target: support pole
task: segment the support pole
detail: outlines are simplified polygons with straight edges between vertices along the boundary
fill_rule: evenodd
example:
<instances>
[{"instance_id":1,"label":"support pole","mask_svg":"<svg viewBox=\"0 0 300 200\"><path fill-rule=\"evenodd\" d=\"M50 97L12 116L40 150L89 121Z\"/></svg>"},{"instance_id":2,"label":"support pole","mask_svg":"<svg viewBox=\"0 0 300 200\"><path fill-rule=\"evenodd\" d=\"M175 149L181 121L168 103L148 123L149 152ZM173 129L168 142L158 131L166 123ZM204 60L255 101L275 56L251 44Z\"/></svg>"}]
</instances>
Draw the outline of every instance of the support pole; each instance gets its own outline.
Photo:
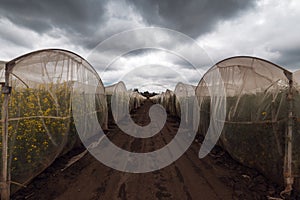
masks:
<instances>
[{"instance_id":1,"label":"support pole","mask_svg":"<svg viewBox=\"0 0 300 200\"><path fill-rule=\"evenodd\" d=\"M294 178L292 173L292 169L293 155L292 157L293 149L293 143L292 145L293 139L293 124L294 126L293 119L294 121L293 112L293 83L292 79L290 79L289 84L289 90L287 95L288 107L288 123L286 139L286 143L284 170L285 185L285 189L282 193L281 191L281 197L284 194L290 195L292 188L294 180Z\"/></svg>"},{"instance_id":2,"label":"support pole","mask_svg":"<svg viewBox=\"0 0 300 200\"><path fill-rule=\"evenodd\" d=\"M3 87L2 85L2 94L4 94L4 99L2 107L2 121L3 119L2 126L2 170L1 191L1 200L9 200L10 198L10 183L8 171L8 110L9 96L11 91L11 87L9 85L9 73L6 65L5 72L5 82Z\"/></svg>"}]
</instances>

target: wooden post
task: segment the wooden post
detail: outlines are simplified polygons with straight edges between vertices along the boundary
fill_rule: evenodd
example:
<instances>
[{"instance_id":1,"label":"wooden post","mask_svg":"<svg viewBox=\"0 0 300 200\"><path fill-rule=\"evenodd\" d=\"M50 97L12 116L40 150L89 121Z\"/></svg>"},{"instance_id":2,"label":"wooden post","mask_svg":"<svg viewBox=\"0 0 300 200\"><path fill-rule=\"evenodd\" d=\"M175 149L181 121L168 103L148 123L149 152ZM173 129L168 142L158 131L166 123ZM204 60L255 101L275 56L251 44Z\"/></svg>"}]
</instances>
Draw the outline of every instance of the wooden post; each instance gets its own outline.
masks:
<instances>
[{"instance_id":1,"label":"wooden post","mask_svg":"<svg viewBox=\"0 0 300 200\"><path fill-rule=\"evenodd\" d=\"M1 193L1 200L9 200L10 198L10 183L8 171L8 110L9 96L11 91L11 87L9 87L9 74L8 69L6 64L5 73L5 83L3 87L2 88L2 94L4 94L4 99L2 107L2 121L3 119L2 126L2 168Z\"/></svg>"},{"instance_id":2,"label":"wooden post","mask_svg":"<svg viewBox=\"0 0 300 200\"><path fill-rule=\"evenodd\" d=\"M292 146L293 140L293 114L293 84L292 77L289 81L289 90L287 95L288 107L288 124L286 137L285 150L284 170L285 185L285 189L282 193L281 191L281 196L284 194L290 195L292 188L294 180L292 169L293 155L292 157L293 149L293 144Z\"/></svg>"}]
</instances>

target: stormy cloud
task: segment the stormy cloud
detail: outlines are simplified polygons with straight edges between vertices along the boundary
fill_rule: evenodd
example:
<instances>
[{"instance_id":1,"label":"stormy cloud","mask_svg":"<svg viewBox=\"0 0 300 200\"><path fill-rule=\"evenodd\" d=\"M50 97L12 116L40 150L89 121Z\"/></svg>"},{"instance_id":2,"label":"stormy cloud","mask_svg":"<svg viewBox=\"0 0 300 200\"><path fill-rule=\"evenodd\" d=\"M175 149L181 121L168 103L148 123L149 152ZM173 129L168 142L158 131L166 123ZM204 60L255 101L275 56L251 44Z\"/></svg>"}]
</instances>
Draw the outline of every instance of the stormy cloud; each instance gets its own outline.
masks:
<instances>
[{"instance_id":1,"label":"stormy cloud","mask_svg":"<svg viewBox=\"0 0 300 200\"><path fill-rule=\"evenodd\" d=\"M117 49L112 45L104 51L100 51L97 46L116 34L138 28L151 27L160 27L170 29L191 38L199 45L206 56L202 56L196 69L202 73L216 62L231 56L242 55L248 55L260 57L293 70L298 69L300 64L299 58L300 48L299 35L300 3L296 0L292 1L268 0L239 1L233 0L220 1L216 0L193 0L189 1L179 0L103 0L83 1L77 0L55 1L44 1L0 0L0 60L8 60L34 50L48 48L60 48L70 50L81 55L89 60L100 74L104 84L113 84L130 72L132 76L137 76L137 81L130 86L135 87L147 79L147 75L141 75L142 70L137 73L131 73L132 70L141 66L159 66L171 69L168 76L167 71L161 69L164 73L157 73L167 80L163 84L170 83L172 78L176 81L171 70L180 72L191 84L196 84L200 77L194 70L192 65L184 57L174 58L174 52L154 49L138 49L123 53L109 69L98 61L109 59L119 51L127 48L134 43L141 46L149 46L156 39L158 45L172 49L178 49L191 55L196 52L184 40L168 41L162 32L158 32L154 35L140 34L132 35L122 40L118 41L116 46L122 45L122 49ZM156 73L148 76L149 82L154 81L153 77Z\"/></svg>"}]
</instances>

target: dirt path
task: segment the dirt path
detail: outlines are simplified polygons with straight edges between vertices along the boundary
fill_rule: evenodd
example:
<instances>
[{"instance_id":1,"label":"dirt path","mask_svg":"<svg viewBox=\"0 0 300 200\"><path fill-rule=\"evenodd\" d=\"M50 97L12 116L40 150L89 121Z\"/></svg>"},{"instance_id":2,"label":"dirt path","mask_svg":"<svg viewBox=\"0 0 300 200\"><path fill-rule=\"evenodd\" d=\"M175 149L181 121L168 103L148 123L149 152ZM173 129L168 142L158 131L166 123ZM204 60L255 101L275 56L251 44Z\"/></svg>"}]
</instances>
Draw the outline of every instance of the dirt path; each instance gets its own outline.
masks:
<instances>
[{"instance_id":1,"label":"dirt path","mask_svg":"<svg viewBox=\"0 0 300 200\"><path fill-rule=\"evenodd\" d=\"M61 171L68 158L62 158L57 161L45 172L36 178L28 187L14 195L12 199L50 199L65 200L69 199L88 200L96 200L101 199L108 200L119 199L123 200L170 199L190 200L195 199L203 199L207 200L212 199L265 199L269 195L276 195L277 187L268 183L264 177L254 170L249 169L240 165L234 161L221 149L216 147L210 155L205 158L200 160L197 155L201 144L195 142L182 157L166 168L153 172L142 174L133 174L120 172L105 166L88 154L63 172ZM111 141L120 147L135 152L148 152L162 147L172 140L177 131L179 124L178 120L168 116L167 123L160 133L149 139L137 139L129 136L121 132L115 124L111 123L108 135ZM148 111L152 103L148 100L142 107L135 112L132 116L136 124L145 125L149 123Z\"/></svg>"}]
</instances>

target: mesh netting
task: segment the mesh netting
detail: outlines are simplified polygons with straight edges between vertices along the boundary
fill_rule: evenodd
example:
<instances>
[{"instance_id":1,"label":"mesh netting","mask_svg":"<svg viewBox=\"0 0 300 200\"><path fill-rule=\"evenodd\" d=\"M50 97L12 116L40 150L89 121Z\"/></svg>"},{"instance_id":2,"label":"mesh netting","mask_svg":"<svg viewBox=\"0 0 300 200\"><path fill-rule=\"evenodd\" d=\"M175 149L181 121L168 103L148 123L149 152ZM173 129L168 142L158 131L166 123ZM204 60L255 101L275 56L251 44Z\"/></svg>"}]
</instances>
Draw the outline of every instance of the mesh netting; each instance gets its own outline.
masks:
<instances>
[{"instance_id":1,"label":"mesh netting","mask_svg":"<svg viewBox=\"0 0 300 200\"><path fill-rule=\"evenodd\" d=\"M135 91L130 91L129 94L130 99L129 103L129 107L130 111L136 109L140 107L146 99L146 97L142 96L142 95Z\"/></svg>"},{"instance_id":2,"label":"mesh netting","mask_svg":"<svg viewBox=\"0 0 300 200\"><path fill-rule=\"evenodd\" d=\"M181 118L181 123L183 123L187 126L189 127L193 127L192 130L197 130L198 123L199 117L199 109L196 109L195 106L198 106L197 100L195 97L195 91L196 87L195 86L186 84L179 82L176 86L174 92L176 97L175 106L175 111L177 116ZM181 112L181 107L183 107L183 112ZM189 119L193 119L192 121Z\"/></svg>"},{"instance_id":3,"label":"mesh netting","mask_svg":"<svg viewBox=\"0 0 300 200\"><path fill-rule=\"evenodd\" d=\"M125 84L121 82L105 88L95 70L81 57L70 52L61 50L42 50L22 56L7 63L0 61L0 81L2 85L2 94L0 99L2 136L0 140L1 155L1 169L8 174L2 173L2 188L5 181L12 184L12 193L24 185L50 165L57 157L69 151L79 140L76 129L81 133L80 138L88 144L90 139L96 137L99 131L98 122L103 129L107 129L107 107L116 109L114 116L116 122L123 119L131 111L141 106L146 98L137 92L133 91L127 91ZM215 142L220 137L219 143L236 159L243 163L260 171L273 181L282 184L287 175L288 164L291 159L291 172L297 183L300 175L300 149L297 144L300 139L300 71L292 73L270 62L252 57L235 57L219 62L208 71L201 80L196 88L186 84L178 83L174 91L168 90L150 98L153 102L163 105L167 112L171 115L180 117L182 122L195 129L205 138L203 143L208 145L199 155L204 155L209 152ZM8 144L8 154L5 159L6 152L4 143ZM195 108L195 104L199 104L200 112ZM198 127L199 112L201 121ZM292 151L290 159L288 153ZM111 105L113 101L117 106Z\"/></svg>"},{"instance_id":4,"label":"mesh netting","mask_svg":"<svg viewBox=\"0 0 300 200\"><path fill-rule=\"evenodd\" d=\"M166 110L169 114L175 116L177 115L176 110L176 97L173 91L172 91L168 89L166 91L161 94L160 99L160 103Z\"/></svg>"},{"instance_id":5,"label":"mesh netting","mask_svg":"<svg viewBox=\"0 0 300 200\"><path fill-rule=\"evenodd\" d=\"M2 61L0 61L0 82L3 83L5 82L5 66L6 62Z\"/></svg>"},{"instance_id":6,"label":"mesh netting","mask_svg":"<svg viewBox=\"0 0 300 200\"><path fill-rule=\"evenodd\" d=\"M121 81L113 85L105 87L106 96L108 105L109 116L112 117L112 111L111 107L112 103L112 99L113 95L115 95L114 98L115 98L115 102L114 102L116 106L115 109L114 118L115 122L117 122L121 120L128 114L127 111L126 106L128 103L129 99L129 95L126 88L125 84Z\"/></svg>"},{"instance_id":7,"label":"mesh netting","mask_svg":"<svg viewBox=\"0 0 300 200\"><path fill-rule=\"evenodd\" d=\"M211 125L215 121L224 122L224 126L222 132L219 142L234 158L247 165L256 168L272 180L281 184L283 183L283 175L287 126L288 118L288 104L287 95L289 91L289 81L291 73L269 62L260 59L249 57L235 57L223 61L215 65L208 71L200 82L196 90L196 94L200 103L200 120L199 133L204 136ZM218 101L212 100L222 97L217 93L210 92L219 86L213 82L205 81L212 74L217 72L220 74L226 97L225 107L219 107L219 112L226 112L225 120L211 115L218 106ZM294 157L295 161L299 159L299 153L298 157ZM297 140L297 136L293 139Z\"/></svg>"},{"instance_id":8,"label":"mesh netting","mask_svg":"<svg viewBox=\"0 0 300 200\"><path fill-rule=\"evenodd\" d=\"M139 93L135 91L130 90L128 91L123 81L118 82L118 83L105 87L106 96L108 104L109 114L109 116L113 118L115 122L117 122L123 119L132 111L138 108L142 105L146 98ZM112 106L113 108L113 114L112 111Z\"/></svg>"},{"instance_id":9,"label":"mesh netting","mask_svg":"<svg viewBox=\"0 0 300 200\"><path fill-rule=\"evenodd\" d=\"M154 96L150 97L150 100L154 103L158 104L162 104L163 94L165 93L160 93L162 94L158 94Z\"/></svg>"},{"instance_id":10,"label":"mesh netting","mask_svg":"<svg viewBox=\"0 0 300 200\"><path fill-rule=\"evenodd\" d=\"M16 191L20 185L26 185L33 178L40 173L46 168L59 156L69 151L78 142L78 138L72 117L72 108L71 95L74 89L76 91L75 83L82 83L92 78L98 80L98 96L96 96L98 118L100 123L105 127L106 119L106 102L103 85L97 74L91 66L82 58L70 52L61 50L43 50L27 54L11 61L6 65L9 78L9 85L12 89L11 94L7 96L8 120L7 130L8 134L8 155L7 160L8 168L8 174L6 178L13 183L11 188L12 192ZM1 106L6 107L5 96L3 93L0 102ZM2 115L1 122L1 129L5 124L5 117ZM3 169L3 159L1 162L1 169ZM1 137L1 148L4 146ZM3 135L6 133L3 128ZM1 180L6 180L3 176Z\"/></svg>"},{"instance_id":11,"label":"mesh netting","mask_svg":"<svg viewBox=\"0 0 300 200\"><path fill-rule=\"evenodd\" d=\"M297 71L293 73L293 77L295 90L293 94L294 101L293 102L294 121L293 136L292 144L293 148L292 150L293 152L293 161L292 165L293 173L295 177L299 177L296 180L296 185L299 190L300 186L300 150L299 146L300 138L300 92L300 71Z\"/></svg>"}]
</instances>

